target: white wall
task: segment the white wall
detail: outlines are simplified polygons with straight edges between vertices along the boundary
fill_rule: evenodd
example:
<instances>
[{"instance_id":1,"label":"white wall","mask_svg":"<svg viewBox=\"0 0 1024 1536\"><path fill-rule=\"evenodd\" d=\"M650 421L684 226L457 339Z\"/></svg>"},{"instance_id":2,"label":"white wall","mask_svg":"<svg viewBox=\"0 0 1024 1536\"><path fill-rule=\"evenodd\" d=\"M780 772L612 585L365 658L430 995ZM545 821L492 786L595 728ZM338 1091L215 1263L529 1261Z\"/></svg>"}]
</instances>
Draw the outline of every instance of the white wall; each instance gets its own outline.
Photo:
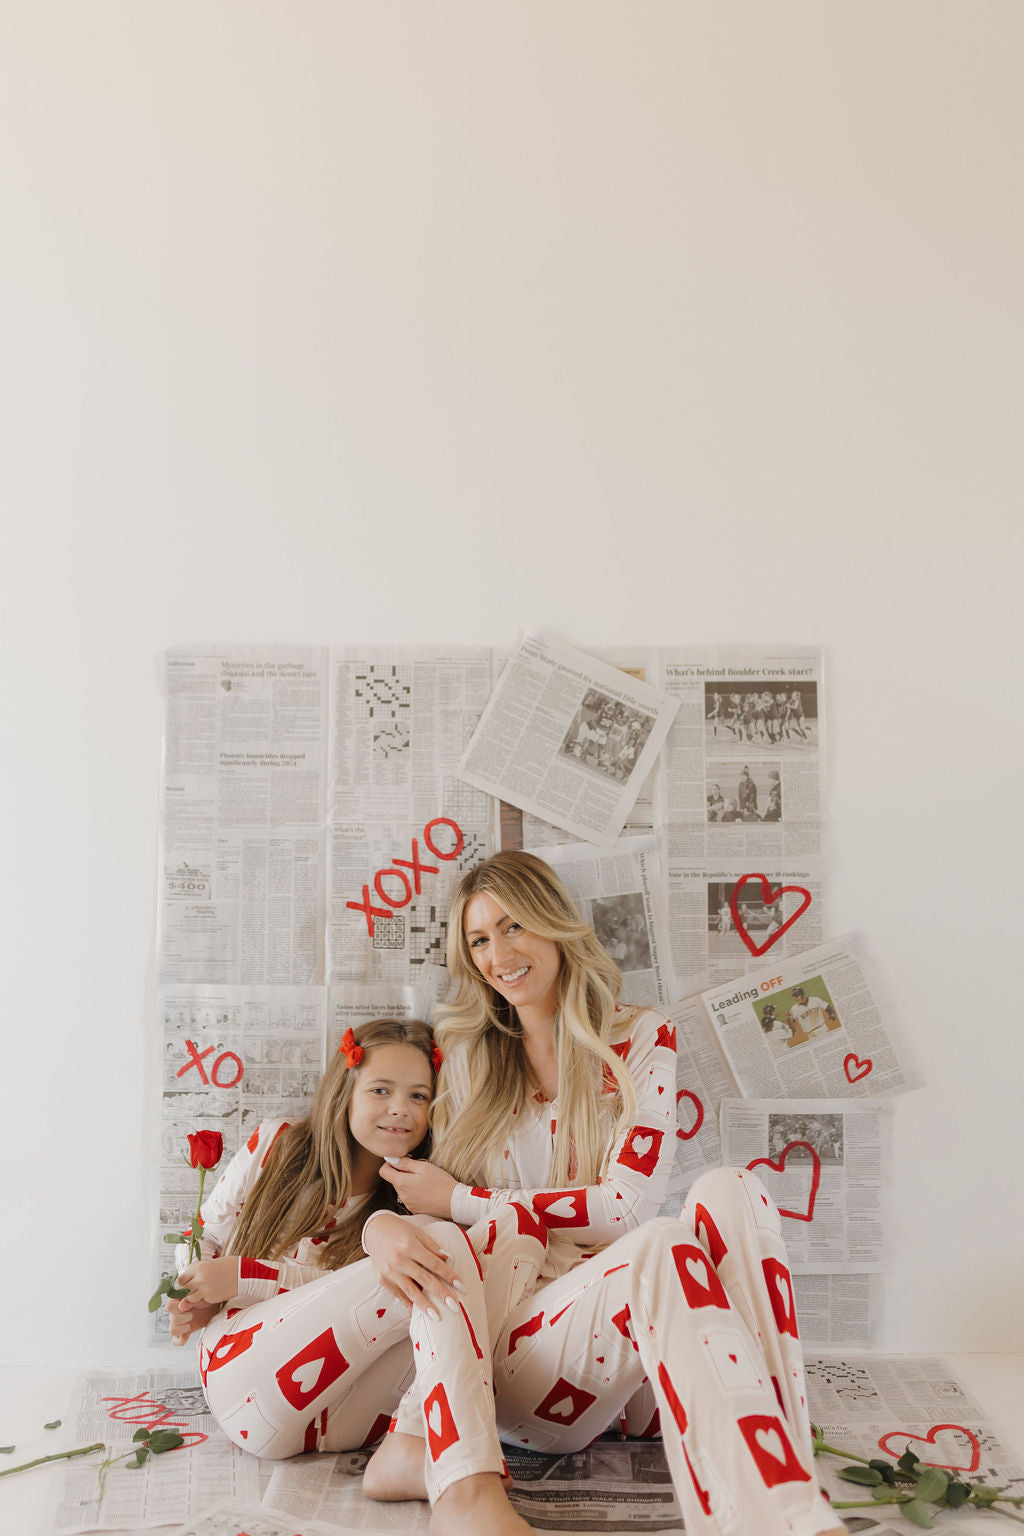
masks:
<instances>
[{"instance_id":1,"label":"white wall","mask_svg":"<svg viewBox=\"0 0 1024 1536\"><path fill-rule=\"evenodd\" d=\"M582 646L626 640L822 639L830 655L834 930L863 926L888 972L929 1085L898 1105L896 1216L885 1342L893 1349L1024 1347L1024 1228L1016 1185L1024 1030L1006 963L1019 948L1021 669L1014 647L1021 565L1022 8L1013 0L610 5L599 0L165 4L94 0L7 7L0 71L5 701L4 1231L24 1257L4 1263L3 1314L9 1361L124 1361L143 1355L149 1252L147 1093L159 731L156 657L167 644L201 640L512 641L519 625L541 625Z\"/></svg>"}]
</instances>

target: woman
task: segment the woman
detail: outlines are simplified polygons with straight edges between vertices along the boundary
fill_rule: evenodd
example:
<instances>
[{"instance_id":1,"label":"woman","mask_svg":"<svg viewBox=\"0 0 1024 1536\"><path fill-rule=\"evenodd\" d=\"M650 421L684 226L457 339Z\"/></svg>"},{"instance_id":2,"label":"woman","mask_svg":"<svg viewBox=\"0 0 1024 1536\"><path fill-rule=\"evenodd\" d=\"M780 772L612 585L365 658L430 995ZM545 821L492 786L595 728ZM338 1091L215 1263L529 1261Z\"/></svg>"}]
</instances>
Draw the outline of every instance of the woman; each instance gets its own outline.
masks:
<instances>
[{"instance_id":1,"label":"woman","mask_svg":"<svg viewBox=\"0 0 1024 1536\"><path fill-rule=\"evenodd\" d=\"M438 1031L446 1059L436 1115L434 1164L399 1159L383 1172L409 1210L466 1224L498 1217L512 1200L548 1230L548 1248L538 1284L487 1338L469 1270L463 1316L413 1317L417 1385L402 1401L393 1432L369 1464L363 1486L376 1498L431 1497L433 1533L455 1536L486 1529L494 1536L526 1532L503 1495L498 1437L543 1451L572 1452L586 1445L622 1413L629 1429L656 1433L656 1422L639 1422L638 1390L649 1382L661 1416L669 1465L690 1534L741 1531L767 1536L819 1536L844 1530L816 1490L792 1291L777 1213L755 1176L721 1169L694 1185L683 1220L656 1220L675 1156L675 1030L655 1012L619 1006L619 973L549 867L529 854L507 852L478 865L460 884L448 922L448 965L460 988ZM387 1287L393 1268L406 1272L419 1235L402 1219L381 1212L364 1229L364 1244ZM452 1402L439 1388L434 1356L461 1346L472 1400ZM460 1472L450 1476L455 1445L463 1446ZM438 1450L448 1458L449 1473L437 1475Z\"/></svg>"}]
</instances>

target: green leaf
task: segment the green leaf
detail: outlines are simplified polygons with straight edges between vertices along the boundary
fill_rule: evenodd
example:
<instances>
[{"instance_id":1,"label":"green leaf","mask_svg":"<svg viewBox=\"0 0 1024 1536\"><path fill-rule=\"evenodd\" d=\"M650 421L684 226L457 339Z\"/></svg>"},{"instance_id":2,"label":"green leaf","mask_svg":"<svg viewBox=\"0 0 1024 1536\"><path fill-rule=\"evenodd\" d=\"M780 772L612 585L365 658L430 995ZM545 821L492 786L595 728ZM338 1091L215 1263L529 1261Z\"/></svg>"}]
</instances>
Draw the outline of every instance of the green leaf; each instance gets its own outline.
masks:
<instances>
[{"instance_id":1,"label":"green leaf","mask_svg":"<svg viewBox=\"0 0 1024 1536\"><path fill-rule=\"evenodd\" d=\"M925 1503L937 1501L944 1496L949 1482L948 1474L940 1468L929 1466L924 1469L918 1480L915 1497Z\"/></svg>"},{"instance_id":2,"label":"green leaf","mask_svg":"<svg viewBox=\"0 0 1024 1536\"><path fill-rule=\"evenodd\" d=\"M133 1442L145 1441L151 1433L151 1428L143 1426L136 1431L132 1438Z\"/></svg>"},{"instance_id":3,"label":"green leaf","mask_svg":"<svg viewBox=\"0 0 1024 1536\"><path fill-rule=\"evenodd\" d=\"M166 1233L163 1238L163 1242L169 1244L179 1244L185 1240L182 1233Z\"/></svg>"},{"instance_id":4,"label":"green leaf","mask_svg":"<svg viewBox=\"0 0 1024 1536\"><path fill-rule=\"evenodd\" d=\"M140 1445L135 1454L134 1458L127 1461L127 1467L141 1467L148 1458L150 1454L149 1450L144 1446Z\"/></svg>"},{"instance_id":5,"label":"green leaf","mask_svg":"<svg viewBox=\"0 0 1024 1536\"><path fill-rule=\"evenodd\" d=\"M154 1313L162 1308L162 1302L164 1294L163 1289L158 1289L150 1298L147 1305L149 1313Z\"/></svg>"},{"instance_id":6,"label":"green leaf","mask_svg":"<svg viewBox=\"0 0 1024 1536\"><path fill-rule=\"evenodd\" d=\"M852 1465L839 1469L838 1476L845 1481L864 1486L878 1486L883 1480L879 1471L868 1466L858 1465Z\"/></svg>"},{"instance_id":7,"label":"green leaf","mask_svg":"<svg viewBox=\"0 0 1024 1536\"><path fill-rule=\"evenodd\" d=\"M891 1462L879 1459L873 1459L869 1461L868 1465L879 1472L884 1482L891 1486L895 1486L896 1480L895 1470Z\"/></svg>"},{"instance_id":8,"label":"green leaf","mask_svg":"<svg viewBox=\"0 0 1024 1536\"><path fill-rule=\"evenodd\" d=\"M43 1427L48 1430L56 1429L61 1427L62 1421L58 1419L44 1425Z\"/></svg>"},{"instance_id":9,"label":"green leaf","mask_svg":"<svg viewBox=\"0 0 1024 1536\"><path fill-rule=\"evenodd\" d=\"M158 1430L149 1437L146 1443L151 1451L156 1454L168 1451L177 1448L185 1443L182 1435L175 1430L169 1429Z\"/></svg>"},{"instance_id":10,"label":"green leaf","mask_svg":"<svg viewBox=\"0 0 1024 1536\"><path fill-rule=\"evenodd\" d=\"M970 1498L971 1490L971 1485L954 1481L951 1481L946 1490L946 1503L949 1508L954 1509L960 1508Z\"/></svg>"},{"instance_id":11,"label":"green leaf","mask_svg":"<svg viewBox=\"0 0 1024 1536\"><path fill-rule=\"evenodd\" d=\"M990 1506L1000 1495L1000 1490L987 1485L980 1484L974 1486L972 1490L972 1501L983 1507Z\"/></svg>"},{"instance_id":12,"label":"green leaf","mask_svg":"<svg viewBox=\"0 0 1024 1536\"><path fill-rule=\"evenodd\" d=\"M908 1447L899 1459L897 1463L897 1467L904 1472L913 1472L919 1464L919 1458L911 1452Z\"/></svg>"},{"instance_id":13,"label":"green leaf","mask_svg":"<svg viewBox=\"0 0 1024 1536\"><path fill-rule=\"evenodd\" d=\"M190 1291L186 1288L177 1288L171 1283L168 1287L166 1294L173 1299L178 1299L187 1296Z\"/></svg>"},{"instance_id":14,"label":"green leaf","mask_svg":"<svg viewBox=\"0 0 1024 1536\"><path fill-rule=\"evenodd\" d=\"M901 1512L910 1522L921 1528L933 1529L933 1522L925 1504L918 1499L914 1498L900 1505Z\"/></svg>"},{"instance_id":15,"label":"green leaf","mask_svg":"<svg viewBox=\"0 0 1024 1536\"><path fill-rule=\"evenodd\" d=\"M0 1447L0 1454L9 1454L14 1452L16 1448L13 1444L10 1446L6 1446Z\"/></svg>"},{"instance_id":16,"label":"green leaf","mask_svg":"<svg viewBox=\"0 0 1024 1536\"><path fill-rule=\"evenodd\" d=\"M876 1500L882 1502L898 1502L898 1496L889 1485L884 1482L872 1489L872 1497Z\"/></svg>"}]
</instances>

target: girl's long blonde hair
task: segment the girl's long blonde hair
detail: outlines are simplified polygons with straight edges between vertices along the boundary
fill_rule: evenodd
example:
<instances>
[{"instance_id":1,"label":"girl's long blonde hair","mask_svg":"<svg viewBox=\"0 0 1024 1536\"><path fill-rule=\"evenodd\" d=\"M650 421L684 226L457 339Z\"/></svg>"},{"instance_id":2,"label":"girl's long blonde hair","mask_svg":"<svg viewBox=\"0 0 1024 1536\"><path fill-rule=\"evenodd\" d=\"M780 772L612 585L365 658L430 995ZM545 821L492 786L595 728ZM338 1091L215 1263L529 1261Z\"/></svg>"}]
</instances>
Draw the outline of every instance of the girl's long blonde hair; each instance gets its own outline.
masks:
<instances>
[{"instance_id":1,"label":"girl's long blonde hair","mask_svg":"<svg viewBox=\"0 0 1024 1536\"><path fill-rule=\"evenodd\" d=\"M317 1260L324 1271L339 1269L363 1257L360 1241L362 1224L373 1209L397 1209L398 1201L393 1186L381 1178L367 1202L337 1224L329 1226L328 1208L339 1206L350 1196L358 1149L349 1129L349 1103L361 1066L348 1067L344 1053L338 1052L320 1080L308 1116L283 1130L271 1147L255 1187L246 1200L225 1250L226 1254L273 1261L290 1253L304 1237L321 1237ZM376 1019L356 1026L352 1033L367 1055L378 1045L407 1043L424 1052L434 1082L431 1026L419 1020ZM429 1156L429 1133L410 1156Z\"/></svg>"},{"instance_id":2,"label":"girl's long blonde hair","mask_svg":"<svg viewBox=\"0 0 1024 1536\"><path fill-rule=\"evenodd\" d=\"M464 1052L469 1075L464 1098L454 1105L442 1071L441 1092L435 1106L433 1160L462 1182L483 1183L498 1177L503 1150L527 1104L528 1082L523 1036L514 1007L486 982L474 962L464 931L465 908L473 896L485 892L521 927L558 943L561 961L557 979L558 1117L550 1178L552 1186L598 1182L614 1136L632 1120L637 1106L632 1081L610 1044L621 987L621 972L583 919L556 873L540 859L525 852L502 852L472 868L460 883L449 911L446 964L459 986L454 1003L440 1010L437 1034L443 1053ZM618 1116L610 1137L607 1119L599 1113L603 1087L609 1082L617 1089L613 1103Z\"/></svg>"}]
</instances>

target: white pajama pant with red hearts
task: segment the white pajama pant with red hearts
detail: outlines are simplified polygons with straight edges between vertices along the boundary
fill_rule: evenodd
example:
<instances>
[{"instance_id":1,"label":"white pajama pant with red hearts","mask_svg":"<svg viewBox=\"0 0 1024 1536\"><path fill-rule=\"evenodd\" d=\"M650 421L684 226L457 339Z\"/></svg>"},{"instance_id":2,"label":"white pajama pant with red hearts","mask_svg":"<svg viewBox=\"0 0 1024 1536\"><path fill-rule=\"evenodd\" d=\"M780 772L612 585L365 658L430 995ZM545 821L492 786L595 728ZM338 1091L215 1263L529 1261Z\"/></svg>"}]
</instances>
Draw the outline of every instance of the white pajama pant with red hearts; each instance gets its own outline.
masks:
<instances>
[{"instance_id":1,"label":"white pajama pant with red hearts","mask_svg":"<svg viewBox=\"0 0 1024 1536\"><path fill-rule=\"evenodd\" d=\"M841 1524L820 1493L815 1479L802 1359L779 1213L755 1174L722 1168L696 1181L681 1218L653 1220L520 1301L491 1336L493 1364L484 1341L488 1310L482 1284L472 1284L468 1265L460 1269L469 1287L462 1316L448 1313L439 1324L416 1312L411 1325L418 1379L400 1404L394 1428L425 1437L425 1472L432 1503L458 1477L502 1468L499 1439L551 1454L583 1449L626 1409L630 1432L658 1433L642 1400L652 1388L670 1469L689 1536L812 1536ZM451 1369L461 1349L462 1369Z\"/></svg>"},{"instance_id":2,"label":"white pajama pant with red hearts","mask_svg":"<svg viewBox=\"0 0 1024 1536\"><path fill-rule=\"evenodd\" d=\"M347 1451L375 1443L385 1432L401 1396L414 1377L409 1308L382 1288L368 1258L262 1302L218 1314L205 1330L200 1343L200 1370L209 1407L225 1433L243 1449L267 1458L286 1458L303 1451ZM495 1220L480 1222L468 1232L451 1223L436 1222L425 1229L452 1259L473 1290L484 1338L496 1334L508 1313L535 1285L546 1251L546 1235L532 1226L524 1235L519 1232L521 1208L512 1206ZM443 1346L436 1366L442 1374L462 1363L460 1348L448 1366ZM460 1332L448 1329L446 1343L462 1346ZM462 1311L448 1314L465 1329Z\"/></svg>"}]
</instances>

